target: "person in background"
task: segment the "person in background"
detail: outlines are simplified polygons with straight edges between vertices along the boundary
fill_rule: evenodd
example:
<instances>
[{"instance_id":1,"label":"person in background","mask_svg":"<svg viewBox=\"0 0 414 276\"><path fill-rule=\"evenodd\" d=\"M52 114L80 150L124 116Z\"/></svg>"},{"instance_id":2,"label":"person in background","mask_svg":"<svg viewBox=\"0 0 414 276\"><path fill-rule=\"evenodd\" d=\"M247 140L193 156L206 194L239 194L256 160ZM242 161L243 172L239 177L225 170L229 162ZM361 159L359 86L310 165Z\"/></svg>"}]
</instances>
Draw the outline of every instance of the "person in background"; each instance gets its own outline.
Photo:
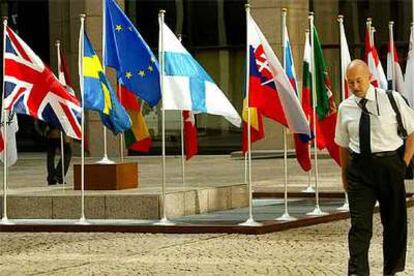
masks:
<instances>
[{"instance_id":1,"label":"person in background","mask_svg":"<svg viewBox=\"0 0 414 276\"><path fill-rule=\"evenodd\" d=\"M50 128L47 133L47 170L48 174L47 179L48 185L63 184L62 167L62 153L59 161L56 166L55 159L57 151L61 152L61 130L54 128ZM64 174L66 175L69 167L72 155L72 151L71 146L72 141L70 137L69 137L64 134Z\"/></svg>"}]
</instances>

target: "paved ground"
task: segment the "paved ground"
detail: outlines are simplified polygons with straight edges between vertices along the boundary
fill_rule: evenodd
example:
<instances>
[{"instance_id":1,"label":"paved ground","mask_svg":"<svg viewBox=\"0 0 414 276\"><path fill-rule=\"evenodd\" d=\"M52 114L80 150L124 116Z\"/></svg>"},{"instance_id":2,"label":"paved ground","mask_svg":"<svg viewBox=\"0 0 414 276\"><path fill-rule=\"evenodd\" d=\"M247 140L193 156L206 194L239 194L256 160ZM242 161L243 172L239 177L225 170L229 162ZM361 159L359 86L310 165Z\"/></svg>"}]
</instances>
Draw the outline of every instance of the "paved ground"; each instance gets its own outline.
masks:
<instances>
[{"instance_id":1,"label":"paved ground","mask_svg":"<svg viewBox=\"0 0 414 276\"><path fill-rule=\"evenodd\" d=\"M167 235L104 233L97 234L21 233L0 233L0 267L1 275L283 275L345 275L347 254L346 234L350 222L346 220L315 226L258 236L236 235ZM381 230L378 214L375 218L375 229L370 255L372 275L382 275ZM399 275L414 275L414 208L409 208L410 223L409 228L410 238L406 272Z\"/></svg>"},{"instance_id":2,"label":"paved ground","mask_svg":"<svg viewBox=\"0 0 414 276\"><path fill-rule=\"evenodd\" d=\"M0 275L172 275L314 275L345 275L346 270L347 248L346 238L349 225L349 220L258 236L234 235L167 235L104 233L66 233L0 233ZM225 185L229 183L241 183L243 179L243 161L231 159L226 156L204 156L193 160L187 165L188 175L186 187L203 187L211 185ZM51 191L62 188L47 188L44 182L44 160L38 155L21 158L18 165L10 170L10 189L16 193L32 191ZM281 159L254 160L253 167L254 187L272 187L283 188L283 163ZM138 191L143 192L159 191L160 177L160 159L153 157L135 159L140 161L141 185ZM340 191L338 168L329 160L320 160L320 189ZM370 255L373 275L382 275L381 228L378 215L375 219L375 229ZM414 208L409 208L409 247L406 272L400 275L414 275ZM290 176L289 181L291 190L300 190L307 185L308 175L301 172L293 159L289 159ZM168 158L168 184L171 189L182 189L180 175L179 158ZM414 185L410 184L406 186L412 191Z\"/></svg>"}]
</instances>

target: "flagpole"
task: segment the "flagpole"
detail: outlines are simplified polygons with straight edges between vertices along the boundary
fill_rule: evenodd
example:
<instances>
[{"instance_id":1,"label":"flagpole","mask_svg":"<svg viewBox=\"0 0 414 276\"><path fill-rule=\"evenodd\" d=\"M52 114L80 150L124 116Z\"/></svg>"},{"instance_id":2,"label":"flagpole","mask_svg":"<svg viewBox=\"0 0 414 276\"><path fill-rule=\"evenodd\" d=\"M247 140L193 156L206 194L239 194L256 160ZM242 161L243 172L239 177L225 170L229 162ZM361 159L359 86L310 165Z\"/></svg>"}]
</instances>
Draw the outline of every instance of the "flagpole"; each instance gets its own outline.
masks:
<instances>
[{"instance_id":1,"label":"flagpole","mask_svg":"<svg viewBox=\"0 0 414 276\"><path fill-rule=\"evenodd\" d=\"M5 91L5 83L4 79L5 73L5 57L4 57L6 46L6 35L7 21L7 17L3 17L3 72L2 95L2 110L3 116L2 120L3 126L3 140L4 144L3 153L3 170L4 168L3 177L3 214L1 224L11 224L7 216L7 126L6 128L7 121L6 117L7 113L4 101Z\"/></svg>"},{"instance_id":2,"label":"flagpole","mask_svg":"<svg viewBox=\"0 0 414 276\"><path fill-rule=\"evenodd\" d=\"M392 78L391 76L392 90L396 91L395 90L396 88L395 77L395 65L394 58L395 60L394 51L394 46L393 27L394 23L395 22L391 21L389 23L389 36L390 44L391 62L391 70Z\"/></svg>"},{"instance_id":3,"label":"flagpole","mask_svg":"<svg viewBox=\"0 0 414 276\"><path fill-rule=\"evenodd\" d=\"M63 131L60 131L61 149L61 167L62 179L62 183L63 185L65 184L65 180L64 157L64 142ZM60 47L60 41L58 40L57 39L55 45L57 49L57 54L58 72L58 76L59 76L61 68L61 64ZM62 186L63 189L64 186Z\"/></svg>"},{"instance_id":4,"label":"flagpole","mask_svg":"<svg viewBox=\"0 0 414 276\"><path fill-rule=\"evenodd\" d=\"M104 74L106 69L105 64L105 58L106 50L105 52L106 44L106 5L105 1L107 0L102 0L103 14L102 19L103 17L102 32L102 61L103 59L102 66L102 70ZM102 159L97 162L97 163L102 164L114 164L114 161L110 160L107 153L107 130L105 126L103 126L104 146L104 155Z\"/></svg>"},{"instance_id":5,"label":"flagpole","mask_svg":"<svg viewBox=\"0 0 414 276\"><path fill-rule=\"evenodd\" d=\"M180 110L181 124L180 123L181 131L181 160L182 178L182 187L184 191L185 185L185 154L184 135L184 120L183 111ZM182 39L182 35L180 34L178 34L178 39L181 43Z\"/></svg>"},{"instance_id":6,"label":"flagpole","mask_svg":"<svg viewBox=\"0 0 414 276\"><path fill-rule=\"evenodd\" d=\"M84 125L84 116L85 112L84 107L84 80L83 67L84 45L84 23L86 15L84 14L80 14L81 27L80 31L79 46L79 70L80 88L82 103L81 101L82 106L81 117L81 130L82 128L81 135L81 216L78 223L81 224L87 224L85 213L85 170L84 172L85 162L84 149L85 145L84 134L85 130Z\"/></svg>"},{"instance_id":7,"label":"flagpole","mask_svg":"<svg viewBox=\"0 0 414 276\"><path fill-rule=\"evenodd\" d=\"M312 167L308 172L308 184L306 189L301 192L310 193L314 193L315 191L312 186L311 177L312 179ZM311 161L311 152L312 148L311 146L311 142L308 143L308 148L309 158ZM308 37L309 35L309 29L306 29L305 32L305 37ZM307 119L310 126L311 121L310 119L310 115L307 115Z\"/></svg>"},{"instance_id":8,"label":"flagpole","mask_svg":"<svg viewBox=\"0 0 414 276\"><path fill-rule=\"evenodd\" d=\"M124 160L124 151L123 153L124 147L124 132L121 132L119 138L120 136L120 155L121 161L123 164ZM120 92L121 93L118 93L119 100L122 104L122 92ZM119 80L117 83L118 87L118 91L121 91L121 86L119 82Z\"/></svg>"},{"instance_id":9,"label":"flagpole","mask_svg":"<svg viewBox=\"0 0 414 276\"><path fill-rule=\"evenodd\" d=\"M274 220L283 221L292 221L297 219L291 216L290 215L288 209L288 173L287 150L287 129L285 126L283 129L284 152L284 213L279 217ZM283 63L283 67L286 71L286 42L287 44L286 35L286 27L287 9L283 7L282 12L282 51Z\"/></svg>"},{"instance_id":10,"label":"flagpole","mask_svg":"<svg viewBox=\"0 0 414 276\"><path fill-rule=\"evenodd\" d=\"M162 100L162 109L161 107L162 115L162 193L161 197L162 209L162 217L160 221L153 224L157 225L174 225L175 223L168 220L166 212L166 156L165 133L165 117L163 84L164 84L164 60L163 37L163 32L164 18L166 11L164 10L160 10L158 15L159 23L159 54L160 76L160 84Z\"/></svg>"},{"instance_id":11,"label":"flagpole","mask_svg":"<svg viewBox=\"0 0 414 276\"><path fill-rule=\"evenodd\" d=\"M318 164L317 141L317 122L316 124L317 118L316 111L317 103L316 96L317 98L316 87L316 74L314 48L314 13L310 11L309 16L310 31L311 39L311 74L312 94L313 116L313 129L315 137L314 140L314 147L315 169L315 207L313 211L306 214L306 215L311 216L319 216L327 214L327 213L321 211L319 203L319 190L318 183L319 185Z\"/></svg>"},{"instance_id":12,"label":"flagpole","mask_svg":"<svg viewBox=\"0 0 414 276\"><path fill-rule=\"evenodd\" d=\"M342 41L342 32L345 33L343 24L343 20L344 16L342 15L338 15L337 20L339 24L340 44L340 53L342 53L342 46L344 45L344 41ZM345 98L345 73L341 66L341 95L343 101ZM345 196L345 200L342 206L337 208L337 210L342 211L349 211L349 204L348 195L346 191L344 193ZM340 56L341 60L341 64L342 66L342 54Z\"/></svg>"},{"instance_id":13,"label":"flagpole","mask_svg":"<svg viewBox=\"0 0 414 276\"><path fill-rule=\"evenodd\" d=\"M249 20L250 14L250 4L245 4L246 16L246 41L247 39L246 48L246 96L247 118L248 116L247 123L248 140L247 165L248 184L249 206L249 218L244 222L238 224L241 226L261 226L262 224L255 221L253 217L253 213L252 182L251 157L251 115L250 117L251 112L249 104L249 88L250 66L250 52L249 37L249 33L248 29L250 18Z\"/></svg>"}]
</instances>

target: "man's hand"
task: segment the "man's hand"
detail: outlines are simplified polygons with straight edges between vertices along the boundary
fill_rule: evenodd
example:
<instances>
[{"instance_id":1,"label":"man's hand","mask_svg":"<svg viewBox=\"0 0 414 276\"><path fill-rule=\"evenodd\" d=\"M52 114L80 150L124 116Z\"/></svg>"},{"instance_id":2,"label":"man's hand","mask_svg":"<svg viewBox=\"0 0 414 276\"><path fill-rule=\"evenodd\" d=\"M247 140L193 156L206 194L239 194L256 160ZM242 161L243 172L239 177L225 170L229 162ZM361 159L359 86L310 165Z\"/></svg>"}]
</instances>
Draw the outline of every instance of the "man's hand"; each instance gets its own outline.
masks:
<instances>
[{"instance_id":1,"label":"man's hand","mask_svg":"<svg viewBox=\"0 0 414 276\"><path fill-rule=\"evenodd\" d=\"M343 147L340 147L340 155L341 171L342 181L343 187L346 192L348 191L348 183L346 175L346 169L350 155L348 149Z\"/></svg>"},{"instance_id":2,"label":"man's hand","mask_svg":"<svg viewBox=\"0 0 414 276\"><path fill-rule=\"evenodd\" d=\"M403 155L403 159L407 167L409 165L414 153L414 133L411 133L407 138L406 140L404 156Z\"/></svg>"}]
</instances>

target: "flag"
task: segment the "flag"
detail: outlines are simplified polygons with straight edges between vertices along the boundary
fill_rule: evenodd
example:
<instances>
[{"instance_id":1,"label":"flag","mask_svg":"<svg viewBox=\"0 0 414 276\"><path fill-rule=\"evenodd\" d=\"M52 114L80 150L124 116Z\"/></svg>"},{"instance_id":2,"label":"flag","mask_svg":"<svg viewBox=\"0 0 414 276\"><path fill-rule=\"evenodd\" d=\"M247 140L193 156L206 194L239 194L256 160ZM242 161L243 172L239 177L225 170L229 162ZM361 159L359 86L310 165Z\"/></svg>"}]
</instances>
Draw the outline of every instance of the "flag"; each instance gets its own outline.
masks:
<instances>
[{"instance_id":1,"label":"flag","mask_svg":"<svg viewBox=\"0 0 414 276\"><path fill-rule=\"evenodd\" d=\"M311 168L311 162L309 152L309 138L306 134L304 137L303 134L294 134L294 139L296 155L297 160L299 164L304 171L309 171ZM293 56L287 27L285 24L284 28L285 28L284 34L285 36L283 40L285 44L284 47L285 51L284 55L285 59L284 61L286 73L298 98L298 91L296 83L296 76L294 67ZM305 52L309 45L308 36L307 35L305 45Z\"/></svg>"},{"instance_id":2,"label":"flag","mask_svg":"<svg viewBox=\"0 0 414 276\"><path fill-rule=\"evenodd\" d=\"M152 144L152 140L142 113L141 106L135 94L128 90L122 83L122 79L118 79L118 97L122 105L127 111L131 120L131 128L124 133L124 137L126 146L130 151L147 152L150 150Z\"/></svg>"},{"instance_id":3,"label":"flag","mask_svg":"<svg viewBox=\"0 0 414 276\"><path fill-rule=\"evenodd\" d=\"M393 44L394 60L392 60L391 49L391 41L389 36L388 46L387 59L387 75L388 89L393 89L393 82L394 84L394 90L403 93L404 85L403 76L401 68L399 62L397 51L394 42L392 42ZM394 68L394 73L393 71Z\"/></svg>"},{"instance_id":4,"label":"flag","mask_svg":"<svg viewBox=\"0 0 414 276\"><path fill-rule=\"evenodd\" d=\"M283 68L266 39L252 17L248 16L248 43L250 50L250 63L255 65L250 67L249 100L249 105L258 108L259 113L276 121L289 128L293 133L302 134L310 138L310 128L295 91L290 81Z\"/></svg>"},{"instance_id":5,"label":"flag","mask_svg":"<svg viewBox=\"0 0 414 276\"><path fill-rule=\"evenodd\" d=\"M17 116L14 112L6 111L6 115L7 115L6 119L2 118L1 122L6 124L7 140L7 145L6 156L7 166L9 167L13 165L17 162L18 157L17 155L17 151L16 134L19 129L18 124ZM0 160L4 163L4 138L3 140L4 134L4 129L2 125L1 129L0 144ZM3 113L1 115L3 118Z\"/></svg>"},{"instance_id":6,"label":"flag","mask_svg":"<svg viewBox=\"0 0 414 276\"><path fill-rule=\"evenodd\" d=\"M240 116L225 95L203 68L189 53L164 22L160 26L163 37L163 45L159 45L163 50L164 69L163 80L163 108L166 110L187 110L196 113L205 113L224 116L229 122L240 128L241 121Z\"/></svg>"},{"instance_id":7,"label":"flag","mask_svg":"<svg viewBox=\"0 0 414 276\"><path fill-rule=\"evenodd\" d=\"M379 87L385 90L388 88L388 83L382 66L376 49L371 35L372 30L370 30L370 25L368 25L366 30L365 37L365 59L372 74L372 83L375 87Z\"/></svg>"},{"instance_id":8,"label":"flag","mask_svg":"<svg viewBox=\"0 0 414 276\"><path fill-rule=\"evenodd\" d=\"M341 101L349 97L351 95L349 94L350 90L346 78L346 74L347 66L351 63L351 59L348 45L344 27L342 19L339 24L340 28L340 40L341 62L341 68L342 88L341 86L342 93L342 97Z\"/></svg>"},{"instance_id":9,"label":"flag","mask_svg":"<svg viewBox=\"0 0 414 276\"><path fill-rule=\"evenodd\" d=\"M59 46L58 59L58 78L60 82L61 82L72 95L76 97L75 93L73 89L73 85L67 62L65 57L61 48Z\"/></svg>"},{"instance_id":10,"label":"flag","mask_svg":"<svg viewBox=\"0 0 414 276\"><path fill-rule=\"evenodd\" d=\"M312 97L316 97L314 102L313 102L316 109L317 133L317 144L320 149L326 147L332 158L336 161L338 165L340 164L339 155L339 148L334 141L337 112L332 91L331 90L331 84L328 76L327 67L325 63L322 50L317 31L315 26L313 26L314 34L314 40L313 51L315 64L311 68L311 76L315 78L316 87L316 91L312 91ZM315 119L311 116L311 122Z\"/></svg>"},{"instance_id":11,"label":"flag","mask_svg":"<svg viewBox=\"0 0 414 276\"><path fill-rule=\"evenodd\" d=\"M115 134L128 130L132 126L128 114L124 108L119 102L115 94L104 73L100 62L89 40L88 36L84 32L83 37L84 45L82 61L83 69L82 68L83 76L84 90L83 92L84 110L93 110L99 112L103 124Z\"/></svg>"},{"instance_id":12,"label":"flag","mask_svg":"<svg viewBox=\"0 0 414 276\"><path fill-rule=\"evenodd\" d=\"M411 107L414 107L414 27L412 24L411 29L409 45L409 49L406 66L405 75L403 94L408 101Z\"/></svg>"},{"instance_id":13,"label":"flag","mask_svg":"<svg viewBox=\"0 0 414 276\"><path fill-rule=\"evenodd\" d=\"M250 107L250 117L251 139L251 143L253 143L263 138L264 138L264 134L263 119L262 115L256 107ZM242 150L245 154L248 150L248 123L247 100L245 95L243 102L242 117L243 121L242 136ZM251 77L250 80L250 85L252 85L255 79Z\"/></svg>"},{"instance_id":14,"label":"flag","mask_svg":"<svg viewBox=\"0 0 414 276\"><path fill-rule=\"evenodd\" d=\"M122 80L122 84L130 91L142 99L152 107L158 103L161 97L159 74L159 66L153 54L148 46L132 23L117 4L115 0L105 0L105 22L106 40L104 45L106 53L104 62L106 66L114 68L118 72L118 77Z\"/></svg>"},{"instance_id":15,"label":"flag","mask_svg":"<svg viewBox=\"0 0 414 276\"><path fill-rule=\"evenodd\" d=\"M6 32L4 55L4 78L5 98L4 100L5 108L19 114L25 114L44 121L52 126L63 130L67 135L76 139L80 139L81 135L80 119L81 113L81 109L79 101L65 89L52 72L30 48L23 40L14 33L11 29L7 27Z\"/></svg>"},{"instance_id":16,"label":"flag","mask_svg":"<svg viewBox=\"0 0 414 276\"><path fill-rule=\"evenodd\" d=\"M189 111L182 111L183 118L184 124L184 132L185 148L186 160L188 160L192 157L198 153L198 147L197 130L195 122L195 118L193 113Z\"/></svg>"}]
</instances>

